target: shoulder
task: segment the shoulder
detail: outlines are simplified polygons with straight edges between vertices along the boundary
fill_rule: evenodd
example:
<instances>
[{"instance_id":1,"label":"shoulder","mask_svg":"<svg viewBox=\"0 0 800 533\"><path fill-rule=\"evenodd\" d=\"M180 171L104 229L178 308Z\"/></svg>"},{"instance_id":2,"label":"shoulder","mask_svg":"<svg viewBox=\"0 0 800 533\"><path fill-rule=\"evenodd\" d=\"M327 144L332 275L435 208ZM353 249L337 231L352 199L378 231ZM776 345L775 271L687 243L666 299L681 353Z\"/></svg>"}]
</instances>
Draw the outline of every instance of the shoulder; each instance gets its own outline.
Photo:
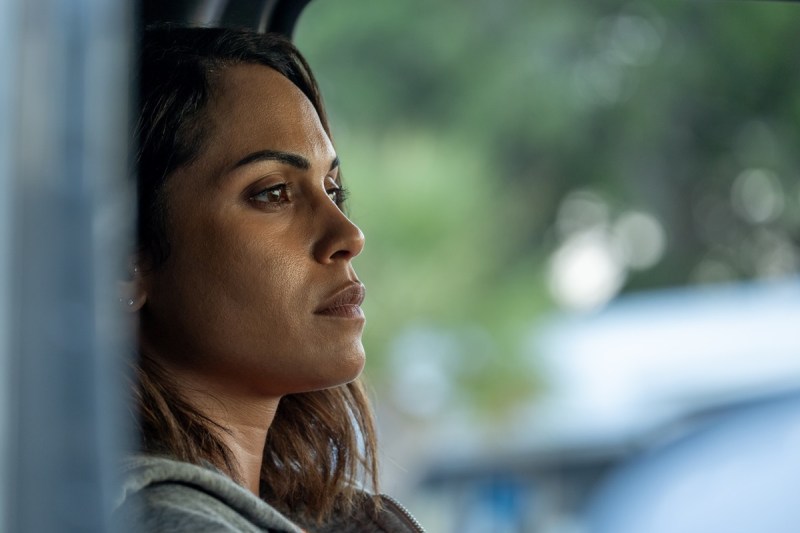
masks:
<instances>
[{"instance_id":1,"label":"shoulder","mask_svg":"<svg viewBox=\"0 0 800 533\"><path fill-rule=\"evenodd\" d=\"M137 456L124 461L122 470L123 478L122 488L114 503L116 520L136 524L141 531L156 532L206 531L213 533L277 531L299 533L300 529L270 506L225 476L213 469L163 458L147 456Z\"/></svg>"},{"instance_id":2,"label":"shoulder","mask_svg":"<svg viewBox=\"0 0 800 533\"><path fill-rule=\"evenodd\" d=\"M137 526L133 530L157 533L164 532L176 533L201 531L211 533L256 532L275 532L302 533L299 527L268 504L211 467L205 467L154 456L135 456L125 460L122 465L123 485L114 502L114 521ZM370 495L361 492L353 511L332 516L323 526L313 525L313 530L324 533L421 533L422 529L405 509L391 498L380 496L382 506L377 511Z\"/></svg>"},{"instance_id":3,"label":"shoulder","mask_svg":"<svg viewBox=\"0 0 800 533\"><path fill-rule=\"evenodd\" d=\"M176 484L153 485L129 496L115 511L116 522L135 524L139 531L156 532L206 531L216 533L231 533L235 531L257 532L261 530L227 507L217 499L193 487Z\"/></svg>"}]
</instances>

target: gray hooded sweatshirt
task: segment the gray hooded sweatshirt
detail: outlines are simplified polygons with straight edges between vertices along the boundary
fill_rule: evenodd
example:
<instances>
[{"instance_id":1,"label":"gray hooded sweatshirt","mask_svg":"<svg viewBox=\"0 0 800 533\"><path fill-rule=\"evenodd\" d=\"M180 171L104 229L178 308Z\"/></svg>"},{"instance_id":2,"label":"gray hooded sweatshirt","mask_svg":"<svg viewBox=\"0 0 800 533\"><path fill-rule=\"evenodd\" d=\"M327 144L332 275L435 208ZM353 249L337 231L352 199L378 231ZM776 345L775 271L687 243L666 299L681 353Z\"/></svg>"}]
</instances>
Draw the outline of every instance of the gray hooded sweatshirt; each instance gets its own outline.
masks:
<instances>
[{"instance_id":1,"label":"gray hooded sweatshirt","mask_svg":"<svg viewBox=\"0 0 800 533\"><path fill-rule=\"evenodd\" d=\"M124 461L122 490L115 504L115 519L134 526L134 531L184 533L192 532L215 533L251 532L314 533L419 533L423 530L410 514L393 500L382 496L384 503L382 510L376 513L369 504L371 500L366 494L362 494L362 503L355 512L346 516L335 515L323 526L309 525L303 529L271 506L212 467L205 467L160 457L136 456Z\"/></svg>"}]
</instances>

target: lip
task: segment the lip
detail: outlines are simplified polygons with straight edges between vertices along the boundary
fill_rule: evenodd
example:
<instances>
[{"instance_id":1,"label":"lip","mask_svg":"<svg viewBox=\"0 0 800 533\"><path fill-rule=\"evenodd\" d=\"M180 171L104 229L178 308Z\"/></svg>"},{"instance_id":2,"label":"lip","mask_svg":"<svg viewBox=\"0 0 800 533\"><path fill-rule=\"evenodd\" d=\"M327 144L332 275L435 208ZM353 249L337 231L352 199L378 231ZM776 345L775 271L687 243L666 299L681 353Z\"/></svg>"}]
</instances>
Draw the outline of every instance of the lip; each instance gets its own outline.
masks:
<instances>
[{"instance_id":1,"label":"lip","mask_svg":"<svg viewBox=\"0 0 800 533\"><path fill-rule=\"evenodd\" d=\"M363 284L350 282L344 287L334 292L332 296L328 297L314 312L314 314L333 317L356 319L364 319L364 314L361 307L365 297L365 288Z\"/></svg>"}]
</instances>

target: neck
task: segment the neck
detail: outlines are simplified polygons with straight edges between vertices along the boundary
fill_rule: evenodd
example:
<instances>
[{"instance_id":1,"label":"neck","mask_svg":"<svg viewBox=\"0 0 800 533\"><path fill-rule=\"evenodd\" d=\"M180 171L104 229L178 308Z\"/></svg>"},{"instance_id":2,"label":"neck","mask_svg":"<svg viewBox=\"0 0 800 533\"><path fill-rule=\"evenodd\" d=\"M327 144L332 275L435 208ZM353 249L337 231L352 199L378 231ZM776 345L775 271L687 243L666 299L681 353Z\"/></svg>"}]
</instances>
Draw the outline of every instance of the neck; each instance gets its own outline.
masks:
<instances>
[{"instance_id":1,"label":"neck","mask_svg":"<svg viewBox=\"0 0 800 533\"><path fill-rule=\"evenodd\" d=\"M258 496L260 491L261 470L264 451L268 430L275 415L280 398L271 398L267 400L262 400L261 405L256 406L251 403L240 409L229 409L220 417L211 420L224 420L228 432L221 432L219 437L232 453L238 476L245 487Z\"/></svg>"},{"instance_id":2,"label":"neck","mask_svg":"<svg viewBox=\"0 0 800 533\"><path fill-rule=\"evenodd\" d=\"M238 391L235 395L222 388L182 374L180 388L184 398L204 415L224 428L215 434L231 452L235 472L225 472L236 479L253 493L259 497L261 470L264 450L268 431L278 407L280 397L266 397L254 394L246 395ZM223 469L225 465L216 465Z\"/></svg>"}]
</instances>

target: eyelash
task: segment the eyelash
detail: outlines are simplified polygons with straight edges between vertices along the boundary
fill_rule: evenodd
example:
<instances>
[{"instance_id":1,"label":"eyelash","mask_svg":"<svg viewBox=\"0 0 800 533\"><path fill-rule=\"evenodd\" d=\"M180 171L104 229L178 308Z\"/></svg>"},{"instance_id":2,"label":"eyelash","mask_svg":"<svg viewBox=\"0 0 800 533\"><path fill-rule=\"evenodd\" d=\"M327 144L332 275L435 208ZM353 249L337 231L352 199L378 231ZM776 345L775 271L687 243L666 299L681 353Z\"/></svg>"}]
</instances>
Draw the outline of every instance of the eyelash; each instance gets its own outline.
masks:
<instances>
[{"instance_id":1,"label":"eyelash","mask_svg":"<svg viewBox=\"0 0 800 533\"><path fill-rule=\"evenodd\" d=\"M251 201L273 206L281 206L291 201L290 194L290 184L282 183L262 190L250 197ZM337 206L342 209L349 195L349 191L342 186L338 186L326 189L326 193ZM275 193L279 194L278 198L272 197L266 198ZM258 199L264 195L265 199ZM278 201L270 201L274 198Z\"/></svg>"},{"instance_id":2,"label":"eyelash","mask_svg":"<svg viewBox=\"0 0 800 533\"><path fill-rule=\"evenodd\" d=\"M341 186L337 186L337 187L326 189L326 193L331 197L333 194L332 200L340 209L343 208L346 201L349 196L349 190Z\"/></svg>"}]
</instances>

